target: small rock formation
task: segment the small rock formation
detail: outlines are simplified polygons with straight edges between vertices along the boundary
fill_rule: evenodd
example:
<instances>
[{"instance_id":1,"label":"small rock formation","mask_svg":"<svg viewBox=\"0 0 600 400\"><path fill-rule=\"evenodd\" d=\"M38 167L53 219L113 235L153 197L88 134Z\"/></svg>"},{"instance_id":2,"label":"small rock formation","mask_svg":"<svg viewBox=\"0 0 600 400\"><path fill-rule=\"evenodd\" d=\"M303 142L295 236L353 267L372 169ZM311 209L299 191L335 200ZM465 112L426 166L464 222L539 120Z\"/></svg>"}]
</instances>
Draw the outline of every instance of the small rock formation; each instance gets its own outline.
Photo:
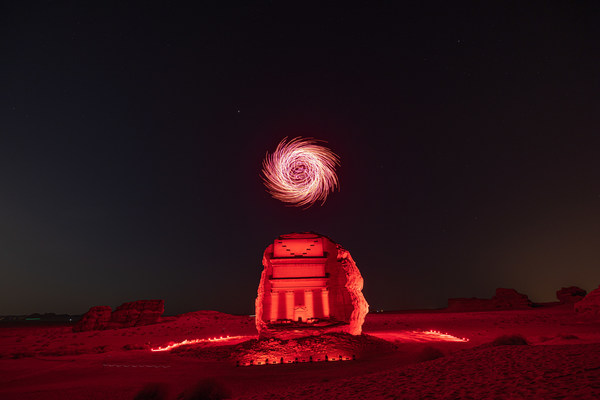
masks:
<instances>
[{"instance_id":1,"label":"small rock formation","mask_svg":"<svg viewBox=\"0 0 600 400\"><path fill-rule=\"evenodd\" d=\"M321 334L325 332L344 332L360 336L365 317L368 311L368 305L362 293L363 279L349 252L325 236L314 233L293 233L279 237L267 247L263 255L263 269L255 304L256 324L260 337L290 338Z\"/></svg>"},{"instance_id":2,"label":"small rock formation","mask_svg":"<svg viewBox=\"0 0 600 400\"><path fill-rule=\"evenodd\" d=\"M559 300L561 304L571 304L576 303L580 301L585 297L587 293L585 290L575 286L569 287L563 287L556 292L557 299Z\"/></svg>"},{"instance_id":3,"label":"small rock formation","mask_svg":"<svg viewBox=\"0 0 600 400\"><path fill-rule=\"evenodd\" d=\"M164 300L139 300L137 301L124 303L115 309L110 318L110 325L114 325L118 328L145 325L157 323L164 311Z\"/></svg>"},{"instance_id":4,"label":"small rock formation","mask_svg":"<svg viewBox=\"0 0 600 400\"><path fill-rule=\"evenodd\" d=\"M531 307L534 304L529 300L527 295L519 293L514 289L498 288L494 297L490 299L472 298L454 298L448 299L447 311L483 311L500 310L519 309Z\"/></svg>"},{"instance_id":5,"label":"small rock formation","mask_svg":"<svg viewBox=\"0 0 600 400\"><path fill-rule=\"evenodd\" d=\"M592 291L588 294L579 302L575 303L574 308L575 312L579 313L586 316L595 317L600 317L600 285L598 288Z\"/></svg>"},{"instance_id":6,"label":"small rock formation","mask_svg":"<svg viewBox=\"0 0 600 400\"><path fill-rule=\"evenodd\" d=\"M77 332L106 329L110 320L111 316L111 308L108 306L94 306L89 309L82 317L73 327L73 331Z\"/></svg>"},{"instance_id":7,"label":"small rock formation","mask_svg":"<svg viewBox=\"0 0 600 400\"><path fill-rule=\"evenodd\" d=\"M498 288L495 295L492 299L493 304L495 309L503 309L524 308L531 307L533 303L529 299L527 295L519 293L514 289Z\"/></svg>"},{"instance_id":8,"label":"small rock formation","mask_svg":"<svg viewBox=\"0 0 600 400\"><path fill-rule=\"evenodd\" d=\"M108 329L114 329L153 324L159 321L164 311L164 300L141 300L137 301L124 303L112 312L110 306L96 306L91 308L87 313L83 315L82 319L73 326L73 331L77 332Z\"/></svg>"}]
</instances>

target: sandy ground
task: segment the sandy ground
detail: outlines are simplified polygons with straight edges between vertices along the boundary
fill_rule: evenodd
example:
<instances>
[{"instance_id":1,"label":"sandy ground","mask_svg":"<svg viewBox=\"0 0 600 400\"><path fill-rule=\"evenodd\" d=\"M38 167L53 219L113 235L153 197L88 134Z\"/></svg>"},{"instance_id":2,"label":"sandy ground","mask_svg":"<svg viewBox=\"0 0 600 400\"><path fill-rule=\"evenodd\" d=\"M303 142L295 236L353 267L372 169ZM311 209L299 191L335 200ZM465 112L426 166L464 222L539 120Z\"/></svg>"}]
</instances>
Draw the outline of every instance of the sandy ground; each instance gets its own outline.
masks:
<instances>
[{"instance_id":1,"label":"sandy ground","mask_svg":"<svg viewBox=\"0 0 600 400\"><path fill-rule=\"evenodd\" d=\"M570 306L549 306L515 311L452 313L441 311L378 313L368 315L364 330L373 340L383 339L390 343L388 347L363 347L355 361L322 362L238 367L230 355L239 343L254 339L256 334L253 318L212 312L197 312L169 318L157 325L106 331L73 333L68 325L45 326L0 325L0 399L133 399L147 384L155 385L166 393L163 398L174 399L183 393L190 393L198 382L213 378L218 383L208 383L240 399L319 399L323 398L472 399L600 399L600 321L589 320L576 315ZM180 347L171 351L153 352L149 349L186 339L201 339L228 335L241 337L231 341L206 343ZM519 334L528 341L529 345L490 345L499 336ZM429 330L439 331L469 341L446 341L450 337L422 334Z\"/></svg>"}]
</instances>

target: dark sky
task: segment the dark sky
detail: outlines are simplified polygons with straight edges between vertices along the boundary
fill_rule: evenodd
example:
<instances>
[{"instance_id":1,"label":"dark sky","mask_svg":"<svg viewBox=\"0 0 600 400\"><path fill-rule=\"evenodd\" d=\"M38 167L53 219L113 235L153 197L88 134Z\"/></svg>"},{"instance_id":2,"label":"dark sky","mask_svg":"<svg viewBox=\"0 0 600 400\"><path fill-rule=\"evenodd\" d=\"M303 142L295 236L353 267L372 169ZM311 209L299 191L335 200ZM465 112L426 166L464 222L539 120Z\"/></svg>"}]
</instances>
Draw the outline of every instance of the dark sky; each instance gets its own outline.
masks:
<instances>
[{"instance_id":1,"label":"dark sky","mask_svg":"<svg viewBox=\"0 0 600 400\"><path fill-rule=\"evenodd\" d=\"M280 233L316 230L348 248L365 278L365 295L373 310L445 307L447 297L492 297L495 287L514 287L536 301L551 301L560 286L575 285L591 290L600 284L600 18L599 3L579 1L512 2L391 2L386 6L309 6L302 2L253 3L191 7L170 3L50 2L2 2L0 15L0 315L40 312L83 313L92 305L111 305L146 298L165 298L167 314L211 308L229 313L251 313L260 276L262 252ZM341 158L340 189L323 205L304 210L286 206L268 196L259 176L263 155L287 135L322 138Z\"/></svg>"}]
</instances>

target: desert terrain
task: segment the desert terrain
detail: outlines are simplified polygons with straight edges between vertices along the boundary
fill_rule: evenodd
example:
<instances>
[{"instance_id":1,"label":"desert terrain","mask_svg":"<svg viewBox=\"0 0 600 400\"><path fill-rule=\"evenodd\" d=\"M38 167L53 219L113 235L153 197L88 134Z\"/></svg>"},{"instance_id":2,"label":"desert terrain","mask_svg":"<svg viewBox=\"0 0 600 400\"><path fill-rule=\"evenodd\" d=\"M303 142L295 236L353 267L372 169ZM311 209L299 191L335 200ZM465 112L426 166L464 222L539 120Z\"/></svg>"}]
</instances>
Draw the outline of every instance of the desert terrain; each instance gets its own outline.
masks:
<instances>
[{"instance_id":1,"label":"desert terrain","mask_svg":"<svg viewBox=\"0 0 600 400\"><path fill-rule=\"evenodd\" d=\"M426 398L569 399L600 399L600 321L574 313L572 304L551 303L520 310L467 312L451 312L439 310L369 313L361 337L349 340L345 337L328 337L329 342L312 343L315 354L302 354L297 361L284 352L285 358L273 357L263 360L257 347L254 317L237 316L211 311L200 311L162 319L160 323L138 327L73 333L72 324L4 323L0 329L0 399L173 399L211 398L258 399L352 399L379 398L418 399ZM162 351L151 351L186 340L221 338L226 340L207 340ZM328 348L345 349L341 362L338 354L325 354ZM271 349L293 345L271 340ZM240 362L245 352L246 359L254 357L252 367Z\"/></svg>"}]
</instances>

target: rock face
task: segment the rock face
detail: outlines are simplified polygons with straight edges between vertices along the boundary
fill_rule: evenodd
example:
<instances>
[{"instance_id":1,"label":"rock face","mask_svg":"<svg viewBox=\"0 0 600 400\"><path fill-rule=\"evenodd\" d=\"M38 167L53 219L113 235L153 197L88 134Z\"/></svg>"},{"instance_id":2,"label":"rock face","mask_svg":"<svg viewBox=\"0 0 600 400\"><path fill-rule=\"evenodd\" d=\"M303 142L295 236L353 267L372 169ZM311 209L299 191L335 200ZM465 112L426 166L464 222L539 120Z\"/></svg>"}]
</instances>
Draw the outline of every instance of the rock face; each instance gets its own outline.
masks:
<instances>
[{"instance_id":1,"label":"rock face","mask_svg":"<svg viewBox=\"0 0 600 400\"><path fill-rule=\"evenodd\" d=\"M279 237L267 247L263 255L263 269L255 304L257 329L261 337L271 337L288 338L306 336L335 331L359 335L369 306L362 293L363 279L349 252L325 236L314 233L293 233Z\"/></svg>"},{"instance_id":2,"label":"rock face","mask_svg":"<svg viewBox=\"0 0 600 400\"><path fill-rule=\"evenodd\" d=\"M110 306L97 306L93 307L83 316L81 320L74 325L73 332L96 330L125 328L128 327L146 325L158 322L164 311L164 300L140 300L138 301L124 303L112 312Z\"/></svg>"},{"instance_id":3,"label":"rock face","mask_svg":"<svg viewBox=\"0 0 600 400\"><path fill-rule=\"evenodd\" d=\"M495 309L503 309L524 308L531 307L533 303L529 300L527 295L519 293L514 289L498 288L495 295L492 299L493 304Z\"/></svg>"},{"instance_id":4,"label":"rock face","mask_svg":"<svg viewBox=\"0 0 600 400\"><path fill-rule=\"evenodd\" d=\"M78 321L74 326L72 331L76 332L107 329L111 316L111 308L108 306L95 306L90 308L88 312L84 314L80 321Z\"/></svg>"},{"instance_id":5,"label":"rock face","mask_svg":"<svg viewBox=\"0 0 600 400\"><path fill-rule=\"evenodd\" d=\"M139 300L137 301L125 303L116 308L112 314L110 320L110 325L118 328L145 325L157 323L164 311L164 300Z\"/></svg>"},{"instance_id":6,"label":"rock face","mask_svg":"<svg viewBox=\"0 0 600 400\"><path fill-rule=\"evenodd\" d=\"M600 285L598 288L592 291L588 294L580 301L575 304L574 307L575 312L588 316L592 317L596 317L600 318Z\"/></svg>"},{"instance_id":7,"label":"rock face","mask_svg":"<svg viewBox=\"0 0 600 400\"><path fill-rule=\"evenodd\" d=\"M517 309L530 307L534 304L529 300L527 295L519 293L515 289L498 288L494 297L490 299L472 298L456 298L448 299L448 306L447 310L452 311L479 311L502 310Z\"/></svg>"},{"instance_id":8,"label":"rock face","mask_svg":"<svg viewBox=\"0 0 600 400\"><path fill-rule=\"evenodd\" d=\"M576 303L582 300L586 296L587 292L583 289L578 287L572 286L570 287L563 287L556 292L557 299L563 304L571 304Z\"/></svg>"}]
</instances>

